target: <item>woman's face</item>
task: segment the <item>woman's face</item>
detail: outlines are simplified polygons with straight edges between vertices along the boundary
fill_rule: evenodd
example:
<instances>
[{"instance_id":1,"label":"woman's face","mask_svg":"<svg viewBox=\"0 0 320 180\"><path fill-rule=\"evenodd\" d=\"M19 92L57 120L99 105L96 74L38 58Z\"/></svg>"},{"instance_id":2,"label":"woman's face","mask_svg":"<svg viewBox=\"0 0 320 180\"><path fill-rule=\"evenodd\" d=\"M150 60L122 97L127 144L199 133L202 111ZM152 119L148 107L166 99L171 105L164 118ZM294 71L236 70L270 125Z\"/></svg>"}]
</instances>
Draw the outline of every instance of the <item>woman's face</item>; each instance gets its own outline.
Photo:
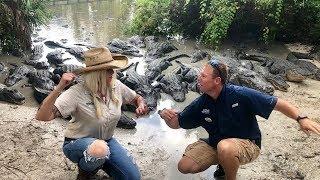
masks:
<instances>
[{"instance_id":1,"label":"woman's face","mask_svg":"<svg viewBox=\"0 0 320 180\"><path fill-rule=\"evenodd\" d=\"M107 84L110 84L112 80L114 72L116 72L112 69L108 69L106 70L107 74L107 79L106 80Z\"/></svg>"}]
</instances>

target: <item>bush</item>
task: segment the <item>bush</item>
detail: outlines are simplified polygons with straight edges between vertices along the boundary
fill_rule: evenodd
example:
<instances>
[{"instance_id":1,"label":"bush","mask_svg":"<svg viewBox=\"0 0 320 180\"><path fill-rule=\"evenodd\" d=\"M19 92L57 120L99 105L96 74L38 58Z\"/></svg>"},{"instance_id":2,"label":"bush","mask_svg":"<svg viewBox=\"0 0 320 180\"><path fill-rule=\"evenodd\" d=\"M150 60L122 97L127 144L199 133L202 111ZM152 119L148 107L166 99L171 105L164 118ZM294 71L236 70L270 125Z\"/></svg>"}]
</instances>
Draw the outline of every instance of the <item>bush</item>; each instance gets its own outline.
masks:
<instances>
[{"instance_id":1,"label":"bush","mask_svg":"<svg viewBox=\"0 0 320 180\"><path fill-rule=\"evenodd\" d=\"M46 4L46 0L21 0L17 1L11 0L10 1L4 0L0 0L0 43L2 47L2 52L22 51L27 50L31 48L31 37L32 29L36 26L42 24L48 20L51 15L47 13Z\"/></svg>"}]
</instances>

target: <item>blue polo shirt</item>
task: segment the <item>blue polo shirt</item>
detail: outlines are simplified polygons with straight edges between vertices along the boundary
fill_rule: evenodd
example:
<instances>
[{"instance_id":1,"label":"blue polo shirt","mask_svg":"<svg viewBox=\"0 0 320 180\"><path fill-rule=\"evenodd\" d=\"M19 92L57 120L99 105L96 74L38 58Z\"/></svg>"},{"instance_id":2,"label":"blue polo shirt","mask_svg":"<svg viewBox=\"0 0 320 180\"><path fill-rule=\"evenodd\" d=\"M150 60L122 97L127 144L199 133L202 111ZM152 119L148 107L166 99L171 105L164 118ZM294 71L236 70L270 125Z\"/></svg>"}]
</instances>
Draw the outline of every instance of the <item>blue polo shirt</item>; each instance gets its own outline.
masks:
<instances>
[{"instance_id":1,"label":"blue polo shirt","mask_svg":"<svg viewBox=\"0 0 320 180\"><path fill-rule=\"evenodd\" d=\"M185 129L190 129L202 126L209 134L208 144L215 148L220 140L228 138L237 138L255 140L256 144L261 148L261 133L257 122L256 115L260 116L267 119L273 110L277 102L277 98L246 87L227 84L223 88L218 98L215 100L207 94L203 94L195 100L180 113L178 114L179 126Z\"/></svg>"}]
</instances>

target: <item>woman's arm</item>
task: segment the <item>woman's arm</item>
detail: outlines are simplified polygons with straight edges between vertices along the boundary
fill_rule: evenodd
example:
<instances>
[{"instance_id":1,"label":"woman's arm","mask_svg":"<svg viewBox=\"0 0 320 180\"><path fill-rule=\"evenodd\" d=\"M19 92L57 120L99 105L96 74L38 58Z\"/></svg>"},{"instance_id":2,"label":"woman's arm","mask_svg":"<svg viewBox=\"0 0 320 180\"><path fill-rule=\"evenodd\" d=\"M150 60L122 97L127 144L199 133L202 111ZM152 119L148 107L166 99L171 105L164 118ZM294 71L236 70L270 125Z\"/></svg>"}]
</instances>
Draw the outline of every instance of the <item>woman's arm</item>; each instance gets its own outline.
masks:
<instances>
[{"instance_id":1,"label":"woman's arm","mask_svg":"<svg viewBox=\"0 0 320 180\"><path fill-rule=\"evenodd\" d=\"M134 98L133 103L137 108L136 109L136 114L138 117L149 113L149 110L146 103L145 102L144 98L142 96L138 95Z\"/></svg>"},{"instance_id":2,"label":"woman's arm","mask_svg":"<svg viewBox=\"0 0 320 180\"><path fill-rule=\"evenodd\" d=\"M60 117L61 115L57 108L54 105L55 102L58 97L65 87L69 85L73 80L76 77L75 74L71 73L64 73L59 83L56 87L45 99L42 103L40 107L37 112L35 119L41 121L49 121L57 117Z\"/></svg>"},{"instance_id":3,"label":"woman's arm","mask_svg":"<svg viewBox=\"0 0 320 180\"><path fill-rule=\"evenodd\" d=\"M292 119L296 120L300 114L299 110L289 102L282 99L278 98L275 108L275 110L279 111L284 114L288 117L292 118ZM303 118L305 119L298 120L298 122L301 128L305 133L309 134L310 131L319 135L320 135L320 124L311 120L308 118Z\"/></svg>"}]
</instances>

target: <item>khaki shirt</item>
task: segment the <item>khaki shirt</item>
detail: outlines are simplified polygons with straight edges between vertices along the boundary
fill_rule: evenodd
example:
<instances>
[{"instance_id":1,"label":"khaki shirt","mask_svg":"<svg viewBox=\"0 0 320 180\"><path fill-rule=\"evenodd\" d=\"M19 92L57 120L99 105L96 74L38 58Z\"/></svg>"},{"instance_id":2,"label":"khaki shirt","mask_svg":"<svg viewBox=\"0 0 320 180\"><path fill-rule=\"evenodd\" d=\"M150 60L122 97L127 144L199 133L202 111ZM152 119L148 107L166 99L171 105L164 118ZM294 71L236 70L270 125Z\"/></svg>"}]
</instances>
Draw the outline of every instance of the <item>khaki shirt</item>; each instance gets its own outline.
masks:
<instances>
[{"instance_id":1,"label":"khaki shirt","mask_svg":"<svg viewBox=\"0 0 320 180\"><path fill-rule=\"evenodd\" d=\"M118 80L116 80L114 87L115 96L117 97L119 101L118 105L108 98L105 102L98 98L101 104L102 112L102 116L99 120L96 116L95 105L94 107L93 99L89 91L85 87L83 83L77 84L71 87L60 95L56 100L54 105L55 105L63 117L68 117L66 116L72 115L73 119L68 123L67 128L65 133L65 137L72 138L92 137L100 139L107 140L113 136L117 123L120 118L121 114L121 105L130 103L136 97L136 93Z\"/></svg>"}]
</instances>

